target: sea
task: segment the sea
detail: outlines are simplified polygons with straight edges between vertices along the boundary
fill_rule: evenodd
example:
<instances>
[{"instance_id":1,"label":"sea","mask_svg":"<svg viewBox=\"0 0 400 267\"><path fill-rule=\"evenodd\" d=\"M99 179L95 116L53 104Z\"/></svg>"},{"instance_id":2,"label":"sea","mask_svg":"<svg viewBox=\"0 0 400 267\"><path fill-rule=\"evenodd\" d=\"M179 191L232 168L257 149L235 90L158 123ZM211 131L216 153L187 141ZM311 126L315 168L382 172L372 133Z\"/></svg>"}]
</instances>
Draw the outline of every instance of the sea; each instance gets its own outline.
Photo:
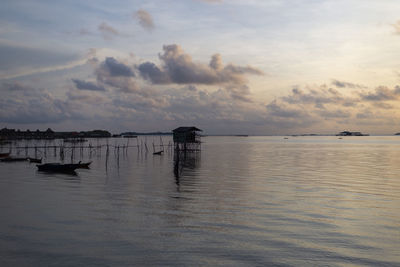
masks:
<instances>
[{"instance_id":1,"label":"sea","mask_svg":"<svg viewBox=\"0 0 400 267\"><path fill-rule=\"evenodd\" d=\"M136 139L117 138L109 139L89 139L85 146L91 145L92 149L64 148L63 163L92 161L89 169L80 169L71 174L38 172L35 162L0 162L0 266L400 266L400 136L351 136L347 137L327 136L208 136L202 138L201 151L177 154L171 145L171 136L140 136ZM41 148L26 150L20 147L60 144L61 140L48 141L19 141L2 147L0 152L7 152L11 146L13 156L41 156L44 162L61 162L59 150ZM163 155L152 155L162 143L165 149Z\"/></svg>"}]
</instances>

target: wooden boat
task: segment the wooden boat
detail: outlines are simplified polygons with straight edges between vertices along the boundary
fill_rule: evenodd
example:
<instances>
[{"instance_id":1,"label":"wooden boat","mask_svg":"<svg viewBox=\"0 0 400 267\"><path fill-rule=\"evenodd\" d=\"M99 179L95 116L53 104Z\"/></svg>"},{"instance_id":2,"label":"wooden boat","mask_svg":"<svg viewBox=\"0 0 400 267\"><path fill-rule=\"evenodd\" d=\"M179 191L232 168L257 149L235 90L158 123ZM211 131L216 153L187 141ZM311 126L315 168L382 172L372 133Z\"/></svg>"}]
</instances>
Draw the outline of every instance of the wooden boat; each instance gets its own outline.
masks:
<instances>
[{"instance_id":1,"label":"wooden boat","mask_svg":"<svg viewBox=\"0 0 400 267\"><path fill-rule=\"evenodd\" d=\"M70 164L52 163L45 163L47 164L35 165L37 166L39 171L54 172L73 172L79 167L78 164Z\"/></svg>"},{"instance_id":2,"label":"wooden boat","mask_svg":"<svg viewBox=\"0 0 400 267\"><path fill-rule=\"evenodd\" d=\"M13 157L8 157L0 159L1 162L16 162L23 161L27 161L28 158L24 157L19 158Z\"/></svg>"},{"instance_id":3,"label":"wooden boat","mask_svg":"<svg viewBox=\"0 0 400 267\"><path fill-rule=\"evenodd\" d=\"M42 163L42 158L38 159L36 158L32 158L28 157L28 161L31 163Z\"/></svg>"},{"instance_id":4,"label":"wooden boat","mask_svg":"<svg viewBox=\"0 0 400 267\"><path fill-rule=\"evenodd\" d=\"M82 169L88 169L91 162L83 163L80 162L76 164L70 164L52 163L48 163L39 165L35 165L37 166L39 171L56 172L73 172L77 169L81 168Z\"/></svg>"},{"instance_id":5,"label":"wooden boat","mask_svg":"<svg viewBox=\"0 0 400 267\"><path fill-rule=\"evenodd\" d=\"M4 158L9 157L10 153L10 152L6 153L0 153L0 158Z\"/></svg>"},{"instance_id":6,"label":"wooden boat","mask_svg":"<svg viewBox=\"0 0 400 267\"><path fill-rule=\"evenodd\" d=\"M124 138L137 138L137 136L135 135L123 135Z\"/></svg>"}]
</instances>

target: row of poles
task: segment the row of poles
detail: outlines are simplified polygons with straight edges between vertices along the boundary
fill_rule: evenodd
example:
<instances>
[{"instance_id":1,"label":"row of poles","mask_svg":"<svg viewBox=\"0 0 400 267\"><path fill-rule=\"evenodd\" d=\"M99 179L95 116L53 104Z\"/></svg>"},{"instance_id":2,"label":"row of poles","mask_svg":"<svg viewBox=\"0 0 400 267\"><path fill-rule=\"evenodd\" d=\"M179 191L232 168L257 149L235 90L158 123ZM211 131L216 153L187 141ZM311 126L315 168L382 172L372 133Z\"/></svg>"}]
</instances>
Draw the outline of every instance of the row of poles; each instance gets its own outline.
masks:
<instances>
[{"instance_id":1,"label":"row of poles","mask_svg":"<svg viewBox=\"0 0 400 267\"><path fill-rule=\"evenodd\" d=\"M42 157L47 158L48 154L51 153L55 159L58 155L61 161L65 160L66 156L70 153L71 161L72 162L76 156L77 150L82 159L83 156L86 149L90 159L95 154L100 157L104 148L107 158L113 148L114 154L119 160L119 154L127 155L129 148L136 148L139 153L150 153L146 138L139 141L136 137L136 145L130 144L130 140L128 139L126 144L119 144L115 143L114 145L109 144L108 139L107 139L105 144L100 144L100 139L97 139L97 145L92 145L92 142L87 145L79 144L77 143L67 144L63 142L57 145L55 144L47 144L47 140L42 144L28 145L26 142L25 146L15 145L15 146L11 143L0 146L0 152L8 151L12 154L15 149L17 157L23 151L25 151L25 156L28 157L30 151L33 150L35 158ZM160 135L160 144L155 144L153 139L152 145L153 147L153 153L162 151L165 152L173 151L173 143L169 142L168 144L164 144Z\"/></svg>"}]
</instances>

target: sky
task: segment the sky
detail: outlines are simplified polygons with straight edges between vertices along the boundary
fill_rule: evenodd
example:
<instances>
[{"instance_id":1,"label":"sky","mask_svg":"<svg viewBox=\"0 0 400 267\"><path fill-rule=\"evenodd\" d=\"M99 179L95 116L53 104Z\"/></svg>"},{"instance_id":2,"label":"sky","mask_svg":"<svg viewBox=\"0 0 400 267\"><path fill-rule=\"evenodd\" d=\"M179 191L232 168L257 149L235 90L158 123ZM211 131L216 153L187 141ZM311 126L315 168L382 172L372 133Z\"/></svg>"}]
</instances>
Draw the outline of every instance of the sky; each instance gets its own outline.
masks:
<instances>
[{"instance_id":1,"label":"sky","mask_svg":"<svg viewBox=\"0 0 400 267\"><path fill-rule=\"evenodd\" d=\"M169 131L179 126L196 126L208 134L284 135L289 134L333 134L347 130L379 135L400 133L400 5L398 0L181 0L138 1L134 0L95 1L3 0L0 9L0 128L70 130L106 129L113 133L128 131Z\"/></svg>"}]
</instances>

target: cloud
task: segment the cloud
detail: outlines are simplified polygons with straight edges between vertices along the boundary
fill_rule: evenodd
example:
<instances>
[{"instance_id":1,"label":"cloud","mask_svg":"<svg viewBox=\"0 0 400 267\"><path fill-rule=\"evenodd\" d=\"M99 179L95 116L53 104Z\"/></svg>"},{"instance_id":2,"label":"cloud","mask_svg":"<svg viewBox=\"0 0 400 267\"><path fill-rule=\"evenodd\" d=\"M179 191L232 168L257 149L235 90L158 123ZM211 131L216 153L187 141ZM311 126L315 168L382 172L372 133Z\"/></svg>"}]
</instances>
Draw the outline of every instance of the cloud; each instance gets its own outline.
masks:
<instances>
[{"instance_id":1,"label":"cloud","mask_svg":"<svg viewBox=\"0 0 400 267\"><path fill-rule=\"evenodd\" d=\"M0 98L0 122L17 124L52 123L58 123L74 117L74 112L72 112L64 101L57 99L46 93L35 90L35 93L31 93L21 94L21 92L13 92L11 96Z\"/></svg>"},{"instance_id":2,"label":"cloud","mask_svg":"<svg viewBox=\"0 0 400 267\"><path fill-rule=\"evenodd\" d=\"M77 89L81 90L98 91L105 91L106 89L102 86L97 85L94 83L81 80L77 79L72 79Z\"/></svg>"},{"instance_id":3,"label":"cloud","mask_svg":"<svg viewBox=\"0 0 400 267\"><path fill-rule=\"evenodd\" d=\"M251 94L250 89L247 85L238 85L236 86L226 86L225 88L230 94L233 99L249 103L254 102L249 98Z\"/></svg>"},{"instance_id":4,"label":"cloud","mask_svg":"<svg viewBox=\"0 0 400 267\"><path fill-rule=\"evenodd\" d=\"M375 118L375 116L373 112L369 109L363 109L362 111L357 113L356 115L357 119L370 119Z\"/></svg>"},{"instance_id":5,"label":"cloud","mask_svg":"<svg viewBox=\"0 0 400 267\"><path fill-rule=\"evenodd\" d=\"M163 54L158 54L162 64L159 66L152 62L145 62L136 66L142 78L150 82L155 85L172 84L176 84L222 86L230 95L233 100L245 102L253 102L250 98L250 88L246 85L247 81L247 75L263 75L263 72L251 66L239 66L232 64L224 65L220 54L216 54L212 56L208 64L194 62L190 55L186 54L179 45L163 45Z\"/></svg>"},{"instance_id":6,"label":"cloud","mask_svg":"<svg viewBox=\"0 0 400 267\"><path fill-rule=\"evenodd\" d=\"M154 28L154 24L152 16L146 11L142 9L139 9L134 15L134 17L138 19L139 24L145 29L149 31L153 30Z\"/></svg>"},{"instance_id":7,"label":"cloud","mask_svg":"<svg viewBox=\"0 0 400 267\"><path fill-rule=\"evenodd\" d=\"M323 109L321 110L317 110L317 114L321 116L321 117L333 119L331 118L349 118L351 117L351 113L349 111L341 109L337 109L329 110Z\"/></svg>"},{"instance_id":8,"label":"cloud","mask_svg":"<svg viewBox=\"0 0 400 267\"><path fill-rule=\"evenodd\" d=\"M212 56L209 64L210 68L215 69L213 70L219 71L223 69L223 65L222 58L220 54L216 54Z\"/></svg>"},{"instance_id":9,"label":"cloud","mask_svg":"<svg viewBox=\"0 0 400 267\"><path fill-rule=\"evenodd\" d=\"M379 130L374 132L386 131L382 129L394 129L395 122L400 119L400 114L393 110L400 99L400 85L393 88L381 86L369 91L364 90L360 91L353 91L348 94L344 94L337 90L323 85L318 86L306 86L302 88L297 87L285 96L277 98L266 105L266 110L270 121L277 127L281 121L285 126L287 131L307 131L307 127L311 127L319 133L334 133L339 130L346 129L354 129L360 131L370 132L372 127Z\"/></svg>"},{"instance_id":10,"label":"cloud","mask_svg":"<svg viewBox=\"0 0 400 267\"><path fill-rule=\"evenodd\" d=\"M357 88L361 89L366 88L365 86L361 85L348 82L342 81L337 80L333 79L332 82L333 85L339 88Z\"/></svg>"},{"instance_id":11,"label":"cloud","mask_svg":"<svg viewBox=\"0 0 400 267\"><path fill-rule=\"evenodd\" d=\"M206 85L229 84L244 84L247 80L245 76L247 74L260 75L264 74L261 71L255 68L248 66L243 67L230 64L223 66L220 55L215 55L212 57L209 65L193 62L191 56L185 53L179 45L174 44L172 45L164 45L163 47L164 53L158 56L162 63L160 67L151 62L146 62L141 64L137 67L142 77L154 84L169 84L173 83L178 84L202 84Z\"/></svg>"},{"instance_id":12,"label":"cloud","mask_svg":"<svg viewBox=\"0 0 400 267\"><path fill-rule=\"evenodd\" d=\"M136 83L134 79L135 75L132 69L128 66L122 63L111 57L107 57L105 60L97 65L95 72L98 83L101 84L111 86L120 90L121 92L128 93L138 92L139 88Z\"/></svg>"},{"instance_id":13,"label":"cloud","mask_svg":"<svg viewBox=\"0 0 400 267\"><path fill-rule=\"evenodd\" d=\"M190 91L197 91L197 89L194 85L190 85L186 88Z\"/></svg>"},{"instance_id":14,"label":"cloud","mask_svg":"<svg viewBox=\"0 0 400 267\"><path fill-rule=\"evenodd\" d=\"M393 89L388 89L390 88L383 86L379 86L381 87L376 88L374 92L360 92L359 94L362 99L368 101L385 101L398 100L400 97L400 86L397 86Z\"/></svg>"},{"instance_id":15,"label":"cloud","mask_svg":"<svg viewBox=\"0 0 400 267\"><path fill-rule=\"evenodd\" d=\"M133 70L128 66L122 63L118 62L115 58L111 57L107 57L103 63L102 62L101 68L103 68L107 69L107 70L111 76L118 76L133 77L135 76Z\"/></svg>"},{"instance_id":16,"label":"cloud","mask_svg":"<svg viewBox=\"0 0 400 267\"><path fill-rule=\"evenodd\" d=\"M132 58L126 59L107 57L103 60L92 60L96 81L85 84L83 79L74 79L75 85L83 87L100 86L108 89L106 94L93 94L83 90L71 90L66 101L70 105L80 105L81 110L85 107L88 113L96 111L96 116L115 125L123 125L128 117L131 124L142 128L161 127L173 124L194 124L222 133L227 133L240 129L252 129L256 132L274 134L318 132L316 133L333 133L359 125L378 125L380 119L386 125L396 120L397 114L393 111L394 103L385 104L385 101L399 101L400 87L391 88L379 87L374 90L369 90L363 86L340 80L331 81L332 85L309 85L293 88L290 92L267 103L253 97L247 79L251 75L262 75L261 71L252 67L224 63L220 54L214 54L206 63L195 61L177 45L165 45L159 57L160 63L148 61L135 65L128 63ZM345 88L355 88L363 90L345 90ZM96 100L92 95L104 97ZM363 110L372 112L363 115ZM368 128L360 128L355 130L363 131ZM101 110L97 103L101 103Z\"/></svg>"},{"instance_id":17,"label":"cloud","mask_svg":"<svg viewBox=\"0 0 400 267\"><path fill-rule=\"evenodd\" d=\"M375 108L382 109L392 109L396 108L392 105L384 102L373 102L373 104L372 104Z\"/></svg>"},{"instance_id":18,"label":"cloud","mask_svg":"<svg viewBox=\"0 0 400 267\"><path fill-rule=\"evenodd\" d=\"M98 30L102 33L104 39L109 40L110 40L119 35L119 33L116 29L104 22L103 22L98 26Z\"/></svg>"},{"instance_id":19,"label":"cloud","mask_svg":"<svg viewBox=\"0 0 400 267\"><path fill-rule=\"evenodd\" d=\"M273 101L269 103L266 107L267 110L269 115L278 117L287 118L297 118L307 116L307 115L304 110L297 108L293 108L289 107L286 105L282 104L278 104L277 100L273 100Z\"/></svg>"},{"instance_id":20,"label":"cloud","mask_svg":"<svg viewBox=\"0 0 400 267\"><path fill-rule=\"evenodd\" d=\"M170 78L166 72L161 70L158 66L151 62L146 62L141 64L137 67L141 75L145 80L149 80L150 81L154 84L166 84L171 83L171 82Z\"/></svg>"},{"instance_id":21,"label":"cloud","mask_svg":"<svg viewBox=\"0 0 400 267\"><path fill-rule=\"evenodd\" d=\"M91 104L95 106L104 105L108 100L107 96L92 93L84 90L78 90L80 91L75 90L71 90L66 93L67 98L67 102L72 103L80 102L81 103L87 104Z\"/></svg>"},{"instance_id":22,"label":"cloud","mask_svg":"<svg viewBox=\"0 0 400 267\"><path fill-rule=\"evenodd\" d=\"M282 100L288 103L293 104L311 104L319 108L323 108L323 105L333 103L337 105L350 106L354 106L358 101L358 99L343 96L340 92L332 88L327 88L324 84L322 86L310 89L306 92L298 88L292 89L292 93L290 95L282 97Z\"/></svg>"}]
</instances>

